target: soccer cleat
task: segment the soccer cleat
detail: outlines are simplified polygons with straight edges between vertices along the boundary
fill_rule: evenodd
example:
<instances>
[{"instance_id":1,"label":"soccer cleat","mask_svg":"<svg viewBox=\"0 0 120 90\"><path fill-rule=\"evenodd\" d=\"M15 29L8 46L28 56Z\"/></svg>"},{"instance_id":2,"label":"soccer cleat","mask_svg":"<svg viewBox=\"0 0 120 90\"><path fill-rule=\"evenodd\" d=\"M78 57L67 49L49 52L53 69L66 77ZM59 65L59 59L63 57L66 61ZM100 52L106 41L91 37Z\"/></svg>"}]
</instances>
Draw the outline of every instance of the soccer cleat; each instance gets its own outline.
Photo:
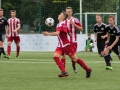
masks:
<instances>
[{"instance_id":1,"label":"soccer cleat","mask_svg":"<svg viewBox=\"0 0 120 90\"><path fill-rule=\"evenodd\" d=\"M3 55L3 58L8 58L8 56L7 55Z\"/></svg>"},{"instance_id":2,"label":"soccer cleat","mask_svg":"<svg viewBox=\"0 0 120 90\"><path fill-rule=\"evenodd\" d=\"M114 69L110 66L106 66L106 70L112 70Z\"/></svg>"},{"instance_id":3,"label":"soccer cleat","mask_svg":"<svg viewBox=\"0 0 120 90\"><path fill-rule=\"evenodd\" d=\"M75 72L73 73L77 73L77 69L73 71Z\"/></svg>"},{"instance_id":4,"label":"soccer cleat","mask_svg":"<svg viewBox=\"0 0 120 90\"><path fill-rule=\"evenodd\" d=\"M7 56L7 59L10 59L10 56Z\"/></svg>"},{"instance_id":5,"label":"soccer cleat","mask_svg":"<svg viewBox=\"0 0 120 90\"><path fill-rule=\"evenodd\" d=\"M19 59L19 56L16 56L16 59Z\"/></svg>"},{"instance_id":6,"label":"soccer cleat","mask_svg":"<svg viewBox=\"0 0 120 90\"><path fill-rule=\"evenodd\" d=\"M89 78L91 75L92 69L91 69L87 72L86 73L86 78Z\"/></svg>"},{"instance_id":7,"label":"soccer cleat","mask_svg":"<svg viewBox=\"0 0 120 90\"><path fill-rule=\"evenodd\" d=\"M68 73L66 72L60 72L62 73L57 76L60 77L67 77L68 75Z\"/></svg>"}]
</instances>

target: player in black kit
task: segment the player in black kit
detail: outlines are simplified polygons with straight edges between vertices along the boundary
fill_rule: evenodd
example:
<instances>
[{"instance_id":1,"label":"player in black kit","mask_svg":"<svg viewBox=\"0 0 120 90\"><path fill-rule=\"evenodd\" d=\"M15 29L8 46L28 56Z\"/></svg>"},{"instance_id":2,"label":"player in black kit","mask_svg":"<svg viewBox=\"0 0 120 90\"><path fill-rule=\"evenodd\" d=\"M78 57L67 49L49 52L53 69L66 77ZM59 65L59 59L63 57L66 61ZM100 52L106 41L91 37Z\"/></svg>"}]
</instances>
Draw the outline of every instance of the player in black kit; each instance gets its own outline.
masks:
<instances>
[{"instance_id":1,"label":"player in black kit","mask_svg":"<svg viewBox=\"0 0 120 90\"><path fill-rule=\"evenodd\" d=\"M106 27L107 25L103 23L102 22L102 16L99 14L96 15L96 20L97 24L94 25L94 30L95 42L97 42L97 46L99 55L102 56L101 52L102 53L103 52L105 45L105 41L107 40L107 36Z\"/></svg>"},{"instance_id":2,"label":"player in black kit","mask_svg":"<svg viewBox=\"0 0 120 90\"><path fill-rule=\"evenodd\" d=\"M4 50L3 43L5 39L6 29L8 29L8 25L7 20L4 16L3 18L3 9L0 9L0 56L1 58L1 53L3 53L5 58L6 57L8 56L6 55Z\"/></svg>"},{"instance_id":3,"label":"player in black kit","mask_svg":"<svg viewBox=\"0 0 120 90\"><path fill-rule=\"evenodd\" d=\"M112 51L110 50L114 51L117 56L118 56L118 57L120 61L120 29L113 23L115 23L115 19L113 15L110 15L108 19L109 24L106 28L107 33L108 32L106 44L107 44L106 47L103 52L104 57L106 64L106 70L112 70L113 69L110 62L110 56L109 51Z\"/></svg>"}]
</instances>

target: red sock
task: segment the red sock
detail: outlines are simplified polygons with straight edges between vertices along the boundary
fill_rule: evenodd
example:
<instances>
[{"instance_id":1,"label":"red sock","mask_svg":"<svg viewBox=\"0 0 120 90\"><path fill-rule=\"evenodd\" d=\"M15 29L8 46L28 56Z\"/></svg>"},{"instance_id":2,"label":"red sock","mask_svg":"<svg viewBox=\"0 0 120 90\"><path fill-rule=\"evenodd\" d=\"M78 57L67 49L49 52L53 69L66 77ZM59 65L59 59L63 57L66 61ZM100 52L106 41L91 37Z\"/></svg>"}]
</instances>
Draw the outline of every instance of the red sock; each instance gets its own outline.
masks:
<instances>
[{"instance_id":1,"label":"red sock","mask_svg":"<svg viewBox=\"0 0 120 90\"><path fill-rule=\"evenodd\" d=\"M61 71L64 72L66 71L62 63L59 58L60 57L53 57L53 58Z\"/></svg>"},{"instance_id":2,"label":"red sock","mask_svg":"<svg viewBox=\"0 0 120 90\"><path fill-rule=\"evenodd\" d=\"M63 62L64 68L66 64L66 60L65 59L61 59L62 64Z\"/></svg>"},{"instance_id":3,"label":"red sock","mask_svg":"<svg viewBox=\"0 0 120 90\"><path fill-rule=\"evenodd\" d=\"M11 47L11 46L7 46L7 53L10 57Z\"/></svg>"},{"instance_id":4,"label":"red sock","mask_svg":"<svg viewBox=\"0 0 120 90\"><path fill-rule=\"evenodd\" d=\"M16 56L19 56L20 48L20 46L17 46L17 51L16 49L17 53Z\"/></svg>"},{"instance_id":5,"label":"red sock","mask_svg":"<svg viewBox=\"0 0 120 90\"><path fill-rule=\"evenodd\" d=\"M89 70L90 70L88 66L85 64L83 60L79 59L77 59L77 62L82 68L86 70L87 73Z\"/></svg>"}]
</instances>

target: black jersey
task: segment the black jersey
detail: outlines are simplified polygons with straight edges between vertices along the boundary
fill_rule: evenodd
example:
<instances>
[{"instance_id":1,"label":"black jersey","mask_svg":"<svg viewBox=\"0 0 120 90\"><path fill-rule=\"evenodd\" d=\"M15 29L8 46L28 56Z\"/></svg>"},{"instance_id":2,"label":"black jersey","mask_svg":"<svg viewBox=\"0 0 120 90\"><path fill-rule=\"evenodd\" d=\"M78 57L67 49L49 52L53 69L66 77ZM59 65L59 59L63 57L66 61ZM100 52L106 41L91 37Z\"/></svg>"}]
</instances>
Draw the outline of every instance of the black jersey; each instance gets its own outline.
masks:
<instances>
[{"instance_id":1,"label":"black jersey","mask_svg":"<svg viewBox=\"0 0 120 90\"><path fill-rule=\"evenodd\" d=\"M110 34L110 38L109 42L113 43L115 40L117 35L118 36L120 37L120 28L119 30L118 26L114 25L114 27L112 29L109 24L106 28L107 32ZM120 38L119 41L117 42L120 42Z\"/></svg>"},{"instance_id":2,"label":"black jersey","mask_svg":"<svg viewBox=\"0 0 120 90\"><path fill-rule=\"evenodd\" d=\"M95 24L94 27L94 32L97 33L97 41L99 41L104 40L105 42L106 38L104 39L103 39L100 37L106 35L107 31L106 32L106 27L107 25L103 23L101 25Z\"/></svg>"},{"instance_id":3,"label":"black jersey","mask_svg":"<svg viewBox=\"0 0 120 90\"><path fill-rule=\"evenodd\" d=\"M7 19L5 17L1 17L3 18L0 18L0 34L5 34L6 32L5 26L8 25Z\"/></svg>"}]
</instances>

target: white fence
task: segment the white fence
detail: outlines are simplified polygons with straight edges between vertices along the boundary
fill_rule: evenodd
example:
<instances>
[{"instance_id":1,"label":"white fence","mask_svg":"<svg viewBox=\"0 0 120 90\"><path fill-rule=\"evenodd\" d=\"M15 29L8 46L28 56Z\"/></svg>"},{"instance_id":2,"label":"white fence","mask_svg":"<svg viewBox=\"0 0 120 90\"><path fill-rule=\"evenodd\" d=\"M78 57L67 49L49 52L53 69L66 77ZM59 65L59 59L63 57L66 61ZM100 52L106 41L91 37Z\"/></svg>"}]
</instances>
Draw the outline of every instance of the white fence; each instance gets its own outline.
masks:
<instances>
[{"instance_id":1,"label":"white fence","mask_svg":"<svg viewBox=\"0 0 120 90\"><path fill-rule=\"evenodd\" d=\"M41 34L21 34L20 37L21 41L20 44L21 48L20 46L21 51L38 51L43 52L54 51L57 45L58 45L58 41L56 36L44 36ZM78 43L78 47L77 51L83 51L86 43L85 42L87 38L87 35L85 34L79 34L77 35ZM16 51L16 47L13 41L12 46L12 51ZM5 46L5 50L7 50L7 44L6 39L4 44ZM94 42L95 46L95 48L92 50L95 52L97 51L96 46L96 43ZM91 36L94 41L94 39L94 35Z\"/></svg>"}]
</instances>

